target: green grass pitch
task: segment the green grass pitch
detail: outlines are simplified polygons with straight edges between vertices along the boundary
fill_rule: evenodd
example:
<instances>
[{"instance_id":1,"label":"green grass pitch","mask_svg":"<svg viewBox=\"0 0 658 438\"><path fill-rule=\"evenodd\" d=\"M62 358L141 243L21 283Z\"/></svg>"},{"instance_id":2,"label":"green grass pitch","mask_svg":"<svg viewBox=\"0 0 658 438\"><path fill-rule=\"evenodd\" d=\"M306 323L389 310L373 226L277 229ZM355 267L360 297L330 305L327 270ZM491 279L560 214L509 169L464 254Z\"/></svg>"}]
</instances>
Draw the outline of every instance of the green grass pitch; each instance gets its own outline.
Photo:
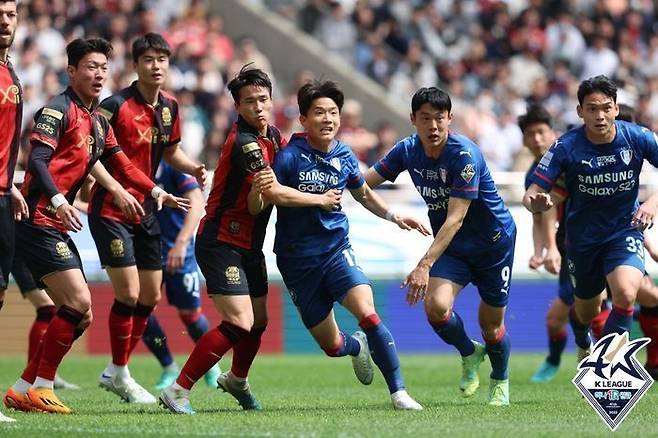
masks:
<instances>
[{"instance_id":1,"label":"green grass pitch","mask_svg":"<svg viewBox=\"0 0 658 438\"><path fill-rule=\"evenodd\" d=\"M462 399L457 388L460 371L458 355L402 356L403 371L410 394L426 408L421 412L397 412L393 410L382 376L377 373L371 387L361 386L353 374L349 358L332 359L317 355L264 356L257 358L250 379L253 390L264 406L263 412L244 412L228 394L207 388L201 380L194 389L191 400L197 414L193 416L179 416L168 413L157 405L141 406L127 404L96 386L96 379L106 362L106 358L68 357L60 369L62 376L83 386L83 391L58 391L59 397L74 410L74 414L67 416L5 412L17 419L17 423L0 423L0 437L77 436L150 436L309 437L338 436L342 437L463 436L483 437L497 436L598 437L612 434L570 382L574 374L575 356L565 355L562 368L555 381L539 385L529 383L529 378L542 359L540 354L513 354L511 364L511 407L495 408L486 405L489 367L485 361L480 373L482 387L472 399ZM648 437L657 435L658 387L652 387L617 430L616 436ZM159 368L153 358L141 356L131 360L131 372L138 381L148 387L152 386L159 375ZM3 391L20 373L24 359L2 357L0 361L0 382ZM220 364L225 370L231 362L228 356Z\"/></svg>"}]
</instances>

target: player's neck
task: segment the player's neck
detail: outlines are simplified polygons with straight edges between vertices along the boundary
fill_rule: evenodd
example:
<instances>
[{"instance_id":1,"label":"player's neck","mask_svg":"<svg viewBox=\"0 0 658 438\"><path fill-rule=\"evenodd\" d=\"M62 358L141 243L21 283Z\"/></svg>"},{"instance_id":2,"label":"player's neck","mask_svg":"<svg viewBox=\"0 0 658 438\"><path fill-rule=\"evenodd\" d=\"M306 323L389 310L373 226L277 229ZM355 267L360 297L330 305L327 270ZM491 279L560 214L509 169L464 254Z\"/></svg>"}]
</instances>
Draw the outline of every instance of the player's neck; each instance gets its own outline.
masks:
<instances>
[{"instance_id":1,"label":"player's neck","mask_svg":"<svg viewBox=\"0 0 658 438\"><path fill-rule=\"evenodd\" d=\"M585 126L585 133L587 138L591 143L596 144L608 144L615 140L616 132L616 125L613 125L609 132L601 135L597 135L593 133Z\"/></svg>"},{"instance_id":2,"label":"player's neck","mask_svg":"<svg viewBox=\"0 0 658 438\"><path fill-rule=\"evenodd\" d=\"M433 159L438 159L440 156L444 148L447 141L447 136L439 145L435 146L428 146L422 143L424 151L426 155L427 156Z\"/></svg>"},{"instance_id":3,"label":"player's neck","mask_svg":"<svg viewBox=\"0 0 658 438\"><path fill-rule=\"evenodd\" d=\"M74 92L80 100L80 101L84 106L87 110L91 110L94 103L94 97L90 97L86 96L78 90L72 84L71 88L72 88Z\"/></svg>"},{"instance_id":4,"label":"player's neck","mask_svg":"<svg viewBox=\"0 0 658 438\"><path fill-rule=\"evenodd\" d=\"M160 86L158 85L152 86L144 83L138 80L137 83L137 88L144 99L148 104L155 107L158 101L158 97L160 90Z\"/></svg>"},{"instance_id":5,"label":"player's neck","mask_svg":"<svg viewBox=\"0 0 658 438\"><path fill-rule=\"evenodd\" d=\"M324 141L319 141L312 139L309 137L307 140L308 144L314 149L319 151L323 153L327 153L329 152L334 141L333 139L328 142Z\"/></svg>"},{"instance_id":6,"label":"player's neck","mask_svg":"<svg viewBox=\"0 0 658 438\"><path fill-rule=\"evenodd\" d=\"M9 48L4 48L6 49L0 49L0 64L7 64L8 60Z\"/></svg>"}]
</instances>

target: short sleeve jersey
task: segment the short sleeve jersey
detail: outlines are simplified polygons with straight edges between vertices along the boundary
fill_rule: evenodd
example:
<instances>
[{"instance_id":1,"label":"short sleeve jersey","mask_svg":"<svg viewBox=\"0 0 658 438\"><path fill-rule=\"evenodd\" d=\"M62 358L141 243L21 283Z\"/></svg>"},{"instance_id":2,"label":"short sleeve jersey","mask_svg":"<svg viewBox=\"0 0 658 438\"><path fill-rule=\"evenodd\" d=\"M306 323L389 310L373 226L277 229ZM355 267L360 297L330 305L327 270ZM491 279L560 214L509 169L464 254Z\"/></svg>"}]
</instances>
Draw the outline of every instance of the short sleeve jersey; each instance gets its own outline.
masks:
<instances>
[{"instance_id":1,"label":"short sleeve jersey","mask_svg":"<svg viewBox=\"0 0 658 438\"><path fill-rule=\"evenodd\" d=\"M11 63L0 63L0 177L0 195L6 194L10 191L13 181L13 176L19 149L22 118L22 89Z\"/></svg>"},{"instance_id":2,"label":"short sleeve jersey","mask_svg":"<svg viewBox=\"0 0 658 438\"><path fill-rule=\"evenodd\" d=\"M408 171L415 186L427 205L429 219L435 235L445 221L450 197L470 199L471 204L461 227L445 251L456 256L464 256L475 251L482 251L505 236L511 237L515 228L513 218L498 193L492 177L479 148L469 139L461 135L450 133L442 152L437 159L427 156L417 134L413 134L397 143L384 158L375 164L374 168L383 177L393 182L402 171Z\"/></svg>"},{"instance_id":3,"label":"short sleeve jersey","mask_svg":"<svg viewBox=\"0 0 658 438\"><path fill-rule=\"evenodd\" d=\"M354 154L346 144L335 140L327 153L316 150L307 141L304 134L294 134L286 149L277 155L273 168L279 182L302 192L321 194L331 189L359 189L365 182ZM277 218L274 251L280 257L298 257L313 256L331 253L348 243L349 226L347 217L343 211L326 211L318 207L277 207Z\"/></svg>"},{"instance_id":4,"label":"short sleeve jersey","mask_svg":"<svg viewBox=\"0 0 658 438\"><path fill-rule=\"evenodd\" d=\"M569 206L567 214L567 237L570 247L580 251L608 242L631 229L631 220L639 205L638 199L639 175L645 158L653 165L658 167L658 137L648 129L628 122L616 121L616 135L613 141L607 144L593 144L586 136L584 126L572 130L561 136L551 148L545 153L531 177L531 182L549 192L560 175L564 174L569 200Z\"/></svg>"}]
</instances>

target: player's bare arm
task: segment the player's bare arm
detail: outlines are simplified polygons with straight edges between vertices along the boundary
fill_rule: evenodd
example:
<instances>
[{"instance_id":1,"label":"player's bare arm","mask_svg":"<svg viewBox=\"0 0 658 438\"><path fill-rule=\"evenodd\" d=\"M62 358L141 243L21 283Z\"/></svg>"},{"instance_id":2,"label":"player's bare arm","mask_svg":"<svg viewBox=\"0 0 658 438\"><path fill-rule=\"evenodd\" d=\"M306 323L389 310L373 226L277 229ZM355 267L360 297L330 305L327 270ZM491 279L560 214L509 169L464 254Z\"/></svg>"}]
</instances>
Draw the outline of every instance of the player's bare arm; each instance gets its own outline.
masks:
<instances>
[{"instance_id":1,"label":"player's bare arm","mask_svg":"<svg viewBox=\"0 0 658 438\"><path fill-rule=\"evenodd\" d=\"M429 273L432 266L443 253L461 227L471 204L471 200L462 198L450 197L449 200L447 214L445 221L438 231L431 246L414 269L406 278L401 287L408 286L407 301L410 305L414 305L424 297L429 280Z\"/></svg>"},{"instance_id":2,"label":"player's bare arm","mask_svg":"<svg viewBox=\"0 0 658 438\"><path fill-rule=\"evenodd\" d=\"M532 213L544 212L553 206L553 202L550 194L536 184L531 184L531 185L526 192L523 198L523 205Z\"/></svg>"},{"instance_id":3,"label":"player's bare arm","mask_svg":"<svg viewBox=\"0 0 658 438\"><path fill-rule=\"evenodd\" d=\"M364 177L368 186L373 189L377 187L387 180L382 176L372 167L365 172Z\"/></svg>"},{"instance_id":4,"label":"player's bare arm","mask_svg":"<svg viewBox=\"0 0 658 438\"><path fill-rule=\"evenodd\" d=\"M207 181L207 172L204 164L197 163L188 157L180 147L178 144L167 148L166 147L163 153L163 159L175 168L180 171L194 176L203 190Z\"/></svg>"},{"instance_id":5,"label":"player's bare arm","mask_svg":"<svg viewBox=\"0 0 658 438\"><path fill-rule=\"evenodd\" d=\"M646 229L652 226L655 218L658 207L658 193L652 195L644 202L643 202L635 213L631 221L631 225L636 227L642 230Z\"/></svg>"},{"instance_id":6,"label":"player's bare arm","mask_svg":"<svg viewBox=\"0 0 658 438\"><path fill-rule=\"evenodd\" d=\"M144 216L145 212L139 202L117 182L99 161L94 164L91 170L91 174L97 182L112 194L114 203L122 212L128 218L133 219L139 216Z\"/></svg>"},{"instance_id":7,"label":"player's bare arm","mask_svg":"<svg viewBox=\"0 0 658 438\"><path fill-rule=\"evenodd\" d=\"M20 221L29 216L29 211L28 206L24 198L16 186L12 185L11 190L11 195L13 200L14 210L14 218L16 221Z\"/></svg>"},{"instance_id":8,"label":"player's bare arm","mask_svg":"<svg viewBox=\"0 0 658 438\"><path fill-rule=\"evenodd\" d=\"M195 188L183 194L183 197L189 200L190 207L179 232L176 237L174 245L168 253L166 269L170 272L175 272L184 264L188 246L194 234L200 220L204 212L204 199L200 188Z\"/></svg>"}]
</instances>

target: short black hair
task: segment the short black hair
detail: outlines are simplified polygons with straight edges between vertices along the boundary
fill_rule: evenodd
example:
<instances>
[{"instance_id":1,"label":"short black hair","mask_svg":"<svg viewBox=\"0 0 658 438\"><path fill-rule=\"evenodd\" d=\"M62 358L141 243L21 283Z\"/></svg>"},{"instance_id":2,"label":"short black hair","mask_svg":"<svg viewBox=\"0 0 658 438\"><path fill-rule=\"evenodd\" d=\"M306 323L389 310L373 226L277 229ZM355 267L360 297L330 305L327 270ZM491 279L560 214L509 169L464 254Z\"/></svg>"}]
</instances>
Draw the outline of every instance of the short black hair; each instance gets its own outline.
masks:
<instances>
[{"instance_id":1,"label":"short black hair","mask_svg":"<svg viewBox=\"0 0 658 438\"><path fill-rule=\"evenodd\" d=\"M334 101L338 108L339 112L341 111L344 103L344 94L335 81L325 81L321 82L316 80L305 84L298 89L297 98L300 115L306 115L308 111L311 107L314 100L325 97Z\"/></svg>"},{"instance_id":2,"label":"short black hair","mask_svg":"<svg viewBox=\"0 0 658 438\"><path fill-rule=\"evenodd\" d=\"M147 50L151 49L159 53L164 53L169 57L171 54L171 50L169 45L161 34L150 32L134 40L131 52L133 62L137 63L140 56L142 56Z\"/></svg>"},{"instance_id":3,"label":"short black hair","mask_svg":"<svg viewBox=\"0 0 658 438\"><path fill-rule=\"evenodd\" d=\"M90 53L100 53L104 55L108 58L112 52L112 44L103 38L94 38L84 39L78 38L69 43L66 47L68 61L68 65L77 67L81 59Z\"/></svg>"},{"instance_id":4,"label":"short black hair","mask_svg":"<svg viewBox=\"0 0 658 438\"><path fill-rule=\"evenodd\" d=\"M253 63L248 63L242 67L238 74L229 82L227 86L232 96L235 103L239 103L240 91L244 86L255 86L269 89L268 90L271 98L272 92L272 83L267 73L260 69L251 67Z\"/></svg>"},{"instance_id":5,"label":"short black hair","mask_svg":"<svg viewBox=\"0 0 658 438\"><path fill-rule=\"evenodd\" d=\"M531 104L527 109L526 114L522 115L518 117L518 124L522 132L525 132L526 130L531 124L542 123L552 127L551 120L551 115L542 105L538 104Z\"/></svg>"},{"instance_id":6,"label":"short black hair","mask_svg":"<svg viewBox=\"0 0 658 438\"><path fill-rule=\"evenodd\" d=\"M579 104L582 105L586 96L598 92L602 93L612 99L616 104L617 96L617 87L614 82L604 75L599 75L582 81L578 87L577 96Z\"/></svg>"},{"instance_id":7,"label":"short black hair","mask_svg":"<svg viewBox=\"0 0 658 438\"><path fill-rule=\"evenodd\" d=\"M632 123L636 123L637 119L637 116L634 108L626 104L619 104L619 113L615 120L620 120Z\"/></svg>"},{"instance_id":8,"label":"short black hair","mask_svg":"<svg viewBox=\"0 0 658 438\"><path fill-rule=\"evenodd\" d=\"M437 110L451 112L452 106L451 100L448 94L438 87L422 87L416 91L412 98L411 106L412 114L415 114L423 104L428 103Z\"/></svg>"}]
</instances>

